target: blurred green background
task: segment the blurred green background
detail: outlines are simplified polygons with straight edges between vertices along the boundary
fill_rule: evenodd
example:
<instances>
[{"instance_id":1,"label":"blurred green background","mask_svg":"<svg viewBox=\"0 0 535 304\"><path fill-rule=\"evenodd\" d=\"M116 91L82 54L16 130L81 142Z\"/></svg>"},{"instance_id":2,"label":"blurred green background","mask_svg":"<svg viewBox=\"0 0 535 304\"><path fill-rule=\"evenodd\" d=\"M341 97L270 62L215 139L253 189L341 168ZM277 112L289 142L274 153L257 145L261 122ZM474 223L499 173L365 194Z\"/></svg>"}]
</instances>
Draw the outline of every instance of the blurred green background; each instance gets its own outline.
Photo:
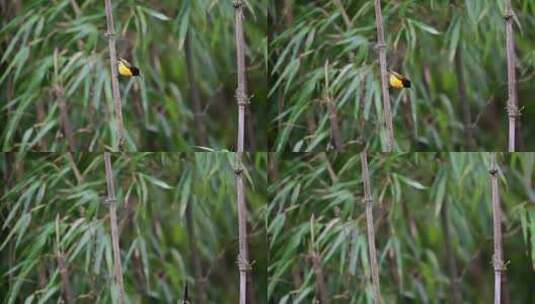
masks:
<instances>
[{"instance_id":1,"label":"blurred green background","mask_svg":"<svg viewBox=\"0 0 535 304\"><path fill-rule=\"evenodd\" d=\"M236 262L238 251L238 226L234 167L235 153L214 152L210 153L147 153L111 154L118 202L117 209L124 283L128 303L178 303L187 282L192 303L237 303L239 295L239 274ZM118 303L111 293L113 263L108 206L103 202L107 195L102 154L88 153L63 154L47 153L33 153L19 159L15 153L1 153L0 158L0 170L2 177L0 208L0 298L3 303L60 303L62 288L57 256L60 250L65 257L68 279L77 303ZM267 249L265 229L267 153L257 153L244 156L250 259L253 265L248 303L265 303L267 283ZM194 257L200 260L201 286L196 283ZM208 302L200 301L203 290ZM186 206L191 207L191 218L187 215Z\"/></svg>"},{"instance_id":2,"label":"blurred green background","mask_svg":"<svg viewBox=\"0 0 535 304\"><path fill-rule=\"evenodd\" d=\"M381 293L385 303L492 303L494 289L492 208L489 177L489 153L432 153L375 153L368 156L373 204ZM287 155L270 164L269 175L268 238L270 252L268 298L269 303L316 303L319 283L318 268L322 273L327 292L328 303L373 303L369 263L360 155L356 153L308 153ZM535 154L531 153L498 154L499 174L498 180L503 217L503 244L504 259L507 264L504 303L534 303L533 283L535 279ZM451 287L453 282L457 283L462 301L456 302ZM319 266L314 268L313 255L319 255Z\"/></svg>"},{"instance_id":3,"label":"blurred green background","mask_svg":"<svg viewBox=\"0 0 535 304\"><path fill-rule=\"evenodd\" d=\"M158 1L113 0L112 4L116 30L118 56L124 57L140 69L142 77L133 79L121 78L120 85L127 138L126 151L186 151L206 148L234 150L237 131L237 109L235 91L237 85L234 25L234 8L231 1L204 0ZM101 151L108 146L114 146L116 139L111 88L106 20L103 1L89 0L1 0L0 5L0 118L3 122L0 128L0 139L3 151L16 150L49 151L80 150ZM267 0L257 1L245 1L245 25L248 92L251 97L246 128L246 150L267 150L266 132L267 118L259 114L267 111L266 57L267 49ZM191 89L193 85L198 87L200 110L196 115ZM73 144L67 141L61 131L63 124L68 124L74 135ZM185 55L190 50L190 59Z\"/></svg>"},{"instance_id":4,"label":"blurred green background","mask_svg":"<svg viewBox=\"0 0 535 304\"><path fill-rule=\"evenodd\" d=\"M404 74L412 80L412 88L402 91L390 89L397 151L490 151L507 150L507 71L505 41L504 1L473 0L459 1L409 0L405 1L382 1L388 68ZM270 29L269 38L269 92L271 120L269 130L270 147L274 150L299 151L323 150L332 148L330 126L337 125L343 146L348 149L361 149L367 142L373 150L381 150L384 146L381 137L383 120L377 51L375 47L377 39L374 0L341 0L325 1L284 0L271 2L269 10ZM516 45L519 106L522 112L517 151L529 151L535 148L535 108L530 105L535 92L535 33L531 30L535 25L535 0L519 0L512 1L515 14L514 37ZM329 114L330 103L337 111L336 124ZM463 89L465 98L459 98Z\"/></svg>"}]
</instances>

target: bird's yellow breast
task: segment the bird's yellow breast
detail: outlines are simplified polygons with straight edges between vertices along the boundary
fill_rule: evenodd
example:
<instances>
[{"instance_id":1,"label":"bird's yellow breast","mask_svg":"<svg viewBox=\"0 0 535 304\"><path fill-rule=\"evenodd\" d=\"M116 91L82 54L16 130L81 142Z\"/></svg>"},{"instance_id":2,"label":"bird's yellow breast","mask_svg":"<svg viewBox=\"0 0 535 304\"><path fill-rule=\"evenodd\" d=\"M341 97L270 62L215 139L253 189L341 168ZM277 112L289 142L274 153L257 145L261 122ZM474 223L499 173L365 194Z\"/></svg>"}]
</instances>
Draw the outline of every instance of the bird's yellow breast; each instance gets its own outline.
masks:
<instances>
[{"instance_id":1,"label":"bird's yellow breast","mask_svg":"<svg viewBox=\"0 0 535 304\"><path fill-rule=\"evenodd\" d=\"M118 71L120 75L124 76L129 77L133 76L131 69L129 68L121 62L119 62L118 65Z\"/></svg>"},{"instance_id":2,"label":"bird's yellow breast","mask_svg":"<svg viewBox=\"0 0 535 304\"><path fill-rule=\"evenodd\" d=\"M400 89L404 87L403 84L402 80L395 76L396 75L390 74L389 82L391 87L395 88Z\"/></svg>"}]
</instances>

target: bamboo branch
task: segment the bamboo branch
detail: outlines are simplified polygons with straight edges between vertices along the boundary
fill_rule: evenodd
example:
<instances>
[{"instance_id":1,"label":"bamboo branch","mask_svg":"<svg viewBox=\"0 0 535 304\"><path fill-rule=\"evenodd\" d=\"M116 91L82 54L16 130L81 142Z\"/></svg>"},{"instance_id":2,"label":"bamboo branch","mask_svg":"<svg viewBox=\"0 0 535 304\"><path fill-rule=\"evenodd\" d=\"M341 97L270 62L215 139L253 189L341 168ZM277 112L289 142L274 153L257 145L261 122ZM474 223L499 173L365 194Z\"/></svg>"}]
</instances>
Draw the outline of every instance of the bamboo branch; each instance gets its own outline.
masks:
<instances>
[{"instance_id":1,"label":"bamboo branch","mask_svg":"<svg viewBox=\"0 0 535 304\"><path fill-rule=\"evenodd\" d=\"M501 304L501 297L502 293L501 291L502 275L505 270L505 265L503 261L502 233L501 226L501 213L499 196L498 185L498 168L496 158L496 153L490 153L490 160L491 162L489 171L491 186L491 192L493 215L493 229L494 247L493 262L495 277L494 300L494 304Z\"/></svg>"},{"instance_id":2,"label":"bamboo branch","mask_svg":"<svg viewBox=\"0 0 535 304\"><path fill-rule=\"evenodd\" d=\"M392 117L389 92L388 89L387 75L386 56L385 50L386 46L384 38L383 19L381 9L381 5L380 0L375 0L375 7L376 21L377 33L378 39L377 48L379 52L379 56L381 80L381 84L383 99L383 111L386 135L384 152L392 152L394 147L394 139Z\"/></svg>"},{"instance_id":3,"label":"bamboo branch","mask_svg":"<svg viewBox=\"0 0 535 304\"><path fill-rule=\"evenodd\" d=\"M58 247L57 256L58 266L61 278L61 287L63 292L63 296L67 304L75 303L74 296L72 290L70 286L69 275L67 267L65 265L65 259L64 255Z\"/></svg>"},{"instance_id":4,"label":"bamboo branch","mask_svg":"<svg viewBox=\"0 0 535 304\"><path fill-rule=\"evenodd\" d=\"M336 102L332 97L330 93L329 74L329 61L327 60L324 65L325 85L325 102L328 108L330 125L331 129L331 142L335 150L339 151L343 150L343 145L339 128L339 124L338 120Z\"/></svg>"},{"instance_id":5,"label":"bamboo branch","mask_svg":"<svg viewBox=\"0 0 535 304\"><path fill-rule=\"evenodd\" d=\"M364 202L366 205L366 210L367 232L368 243L370 260L370 264L372 280L374 295L374 303L381 303L382 301L380 291L379 272L377 260L377 256L375 244L375 234L374 229L373 214L372 210L373 206L373 200L371 192L369 173L368 168L367 153L365 150L361 155L362 174L364 193Z\"/></svg>"},{"instance_id":6,"label":"bamboo branch","mask_svg":"<svg viewBox=\"0 0 535 304\"><path fill-rule=\"evenodd\" d=\"M505 16L506 30L506 39L507 61L508 85L508 98L507 107L509 122L509 131L508 152L515 152L515 140L517 123L520 122L516 120L520 117L520 113L518 109L517 90L516 88L517 84L515 69L515 58L513 30L513 12L511 2L511 0L506 0L506 12Z\"/></svg>"},{"instance_id":7,"label":"bamboo branch","mask_svg":"<svg viewBox=\"0 0 535 304\"><path fill-rule=\"evenodd\" d=\"M121 97L119 88L117 66L116 41L114 23L113 17L112 10L111 0L105 0L105 9L107 24L107 29L106 36L108 37L109 47L110 62L111 68L112 93L114 101L115 111L115 116L117 123L117 129L118 147L113 147L116 148L121 149L123 145L125 138L125 131L124 127L121 103Z\"/></svg>"},{"instance_id":8,"label":"bamboo branch","mask_svg":"<svg viewBox=\"0 0 535 304\"><path fill-rule=\"evenodd\" d=\"M243 4L241 0L234 0L233 4L235 9L235 33L236 45L237 67L237 79L238 83L236 91L236 96L238 107L238 128L237 151L242 153L244 149L245 114L245 108L248 104L246 71L245 62L245 43L243 25Z\"/></svg>"},{"instance_id":9,"label":"bamboo branch","mask_svg":"<svg viewBox=\"0 0 535 304\"><path fill-rule=\"evenodd\" d=\"M341 14L343 18L345 24L348 29L350 29L352 25L351 21L342 3L341 4L341 0L334 0L334 2Z\"/></svg>"},{"instance_id":10,"label":"bamboo branch","mask_svg":"<svg viewBox=\"0 0 535 304\"><path fill-rule=\"evenodd\" d=\"M328 304L329 302L327 294L327 288L325 282L325 278L322 266L321 265L321 258L319 252L313 251L311 255L313 265L313 269L316 277L316 293L320 304Z\"/></svg>"},{"instance_id":11,"label":"bamboo branch","mask_svg":"<svg viewBox=\"0 0 535 304\"><path fill-rule=\"evenodd\" d=\"M55 85L55 91L59 109L60 111L60 122L62 129L64 135L67 141L69 147L69 151L77 151L77 145L73 133L72 126L69 119L67 105L64 97L64 93L63 88L59 85Z\"/></svg>"},{"instance_id":12,"label":"bamboo branch","mask_svg":"<svg viewBox=\"0 0 535 304\"><path fill-rule=\"evenodd\" d=\"M192 41L189 29L186 35L185 42L186 64L188 77L190 85L190 96L192 100L193 106L196 129L197 140L200 145L205 146L207 145L206 131L204 119L204 115L201 102L200 95L195 76L195 72L194 61L192 51Z\"/></svg>"},{"instance_id":13,"label":"bamboo branch","mask_svg":"<svg viewBox=\"0 0 535 304\"><path fill-rule=\"evenodd\" d=\"M115 194L115 188L111 163L110 156L110 152L105 152L104 156L106 179L108 195L106 202L109 206L109 212L111 228L112 240L112 246L114 258L114 279L119 291L119 304L125 304L125 296L122 272L121 260L120 255L119 238L117 222L116 209L116 204L117 200Z\"/></svg>"}]
</instances>

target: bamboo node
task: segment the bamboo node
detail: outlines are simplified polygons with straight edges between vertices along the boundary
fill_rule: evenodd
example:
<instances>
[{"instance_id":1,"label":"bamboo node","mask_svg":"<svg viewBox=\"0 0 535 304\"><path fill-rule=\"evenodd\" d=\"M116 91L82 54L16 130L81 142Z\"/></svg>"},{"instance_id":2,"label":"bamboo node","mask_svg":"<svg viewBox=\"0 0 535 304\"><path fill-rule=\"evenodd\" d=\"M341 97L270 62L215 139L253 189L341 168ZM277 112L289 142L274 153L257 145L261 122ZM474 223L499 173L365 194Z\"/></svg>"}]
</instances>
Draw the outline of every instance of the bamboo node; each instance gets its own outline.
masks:
<instances>
[{"instance_id":1,"label":"bamboo node","mask_svg":"<svg viewBox=\"0 0 535 304\"><path fill-rule=\"evenodd\" d=\"M235 167L234 172L236 175L241 175L243 172L243 168L236 168Z\"/></svg>"},{"instance_id":2,"label":"bamboo node","mask_svg":"<svg viewBox=\"0 0 535 304\"><path fill-rule=\"evenodd\" d=\"M508 117L516 118L521 116L521 114L519 110L516 106L508 106L507 109Z\"/></svg>"},{"instance_id":3,"label":"bamboo node","mask_svg":"<svg viewBox=\"0 0 535 304\"><path fill-rule=\"evenodd\" d=\"M242 1L240 0L233 0L233 7L236 9L240 8L242 5Z\"/></svg>"},{"instance_id":4,"label":"bamboo node","mask_svg":"<svg viewBox=\"0 0 535 304\"><path fill-rule=\"evenodd\" d=\"M365 204L371 204L373 203L373 199L371 198L363 198L362 202Z\"/></svg>"},{"instance_id":5,"label":"bamboo node","mask_svg":"<svg viewBox=\"0 0 535 304\"><path fill-rule=\"evenodd\" d=\"M237 258L237 262L238 268L240 272L250 272L252 269L252 264L247 261L247 259L240 255L238 255Z\"/></svg>"},{"instance_id":6,"label":"bamboo node","mask_svg":"<svg viewBox=\"0 0 535 304\"><path fill-rule=\"evenodd\" d=\"M495 175L499 172L498 171L496 168L491 168L493 169L489 169L489 174L494 176Z\"/></svg>"},{"instance_id":7,"label":"bamboo node","mask_svg":"<svg viewBox=\"0 0 535 304\"><path fill-rule=\"evenodd\" d=\"M240 88L239 87L236 91L236 97L238 105L239 106L245 106L249 104L250 103L246 94L244 94L242 89Z\"/></svg>"},{"instance_id":8,"label":"bamboo node","mask_svg":"<svg viewBox=\"0 0 535 304\"><path fill-rule=\"evenodd\" d=\"M375 47L377 49L382 49L386 48L387 45L384 43L377 43Z\"/></svg>"},{"instance_id":9,"label":"bamboo node","mask_svg":"<svg viewBox=\"0 0 535 304\"><path fill-rule=\"evenodd\" d=\"M513 18L513 14L510 12L507 13L502 17L507 21Z\"/></svg>"},{"instance_id":10,"label":"bamboo node","mask_svg":"<svg viewBox=\"0 0 535 304\"><path fill-rule=\"evenodd\" d=\"M117 201L117 199L115 198L107 198L104 200L104 204L107 205L115 204Z\"/></svg>"},{"instance_id":11,"label":"bamboo node","mask_svg":"<svg viewBox=\"0 0 535 304\"><path fill-rule=\"evenodd\" d=\"M498 258L497 257L493 255L493 259L492 263L496 272L502 272L506 270L506 265L503 261L502 259Z\"/></svg>"},{"instance_id":12,"label":"bamboo node","mask_svg":"<svg viewBox=\"0 0 535 304\"><path fill-rule=\"evenodd\" d=\"M105 37L109 38L110 37L115 37L116 34L113 32L107 31L104 33Z\"/></svg>"}]
</instances>

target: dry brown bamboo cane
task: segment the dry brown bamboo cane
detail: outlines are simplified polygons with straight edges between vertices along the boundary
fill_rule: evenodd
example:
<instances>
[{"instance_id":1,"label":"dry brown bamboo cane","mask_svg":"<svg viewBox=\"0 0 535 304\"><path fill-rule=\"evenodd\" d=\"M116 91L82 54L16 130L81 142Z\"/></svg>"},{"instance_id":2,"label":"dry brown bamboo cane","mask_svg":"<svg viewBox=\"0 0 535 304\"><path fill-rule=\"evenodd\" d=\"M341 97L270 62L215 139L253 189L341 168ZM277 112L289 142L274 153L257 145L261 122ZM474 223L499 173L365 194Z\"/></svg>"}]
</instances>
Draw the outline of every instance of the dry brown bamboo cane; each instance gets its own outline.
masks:
<instances>
[{"instance_id":1,"label":"dry brown bamboo cane","mask_svg":"<svg viewBox=\"0 0 535 304\"><path fill-rule=\"evenodd\" d=\"M113 148L117 150L122 148L125 138L125 130L123 120L121 101L121 97L119 88L117 66L116 41L114 24L114 20L113 18L111 0L105 0L105 9L107 24L107 29L106 36L108 37L109 47L110 62L112 87L112 92L114 103L115 116L117 123L117 131L118 147Z\"/></svg>"},{"instance_id":2,"label":"dry brown bamboo cane","mask_svg":"<svg viewBox=\"0 0 535 304\"><path fill-rule=\"evenodd\" d=\"M119 239L116 210L116 203L117 201L115 193L115 188L110 156L110 152L104 152L105 171L107 188L108 195L106 201L109 206L109 212L111 229L112 239L112 246L114 258L114 276L115 282L119 291L119 304L125 304L125 296L121 262L120 254Z\"/></svg>"},{"instance_id":3,"label":"dry brown bamboo cane","mask_svg":"<svg viewBox=\"0 0 535 304\"><path fill-rule=\"evenodd\" d=\"M364 193L364 202L366 206L367 235L370 260L370 264L373 288L374 296L374 303L382 303L380 289L379 272L377 260L377 256L375 244L375 235L373 217L373 200L371 190L369 174L367 157L367 153L365 150L361 155L362 174Z\"/></svg>"},{"instance_id":4,"label":"dry brown bamboo cane","mask_svg":"<svg viewBox=\"0 0 535 304\"><path fill-rule=\"evenodd\" d=\"M385 50L386 48L384 37L383 20L380 0L375 0L375 11L376 17L377 37L378 40L377 47L379 54L382 93L383 97L383 112L385 127L385 145L384 152L392 152L394 148L394 139L392 117L389 92L388 89L387 75L386 56Z\"/></svg>"},{"instance_id":5,"label":"dry brown bamboo cane","mask_svg":"<svg viewBox=\"0 0 535 304\"><path fill-rule=\"evenodd\" d=\"M490 153L490 169L489 169L491 189L491 193L493 216L493 233L494 247L493 262L495 278L494 293L494 304L501 304L502 290L501 292L502 277L505 267L503 260L502 232L501 227L501 212L499 195L498 184L498 168L496 158L496 153Z\"/></svg>"},{"instance_id":6,"label":"dry brown bamboo cane","mask_svg":"<svg viewBox=\"0 0 535 304\"><path fill-rule=\"evenodd\" d=\"M511 2L510 0L506 0L506 12L505 16L506 30L506 39L507 61L508 85L508 98L507 107L509 122L509 130L508 151L511 152L515 151L516 130L518 126L520 113L518 109L517 84L515 69L515 63L516 59L515 54L515 49L513 31L513 12Z\"/></svg>"}]
</instances>

